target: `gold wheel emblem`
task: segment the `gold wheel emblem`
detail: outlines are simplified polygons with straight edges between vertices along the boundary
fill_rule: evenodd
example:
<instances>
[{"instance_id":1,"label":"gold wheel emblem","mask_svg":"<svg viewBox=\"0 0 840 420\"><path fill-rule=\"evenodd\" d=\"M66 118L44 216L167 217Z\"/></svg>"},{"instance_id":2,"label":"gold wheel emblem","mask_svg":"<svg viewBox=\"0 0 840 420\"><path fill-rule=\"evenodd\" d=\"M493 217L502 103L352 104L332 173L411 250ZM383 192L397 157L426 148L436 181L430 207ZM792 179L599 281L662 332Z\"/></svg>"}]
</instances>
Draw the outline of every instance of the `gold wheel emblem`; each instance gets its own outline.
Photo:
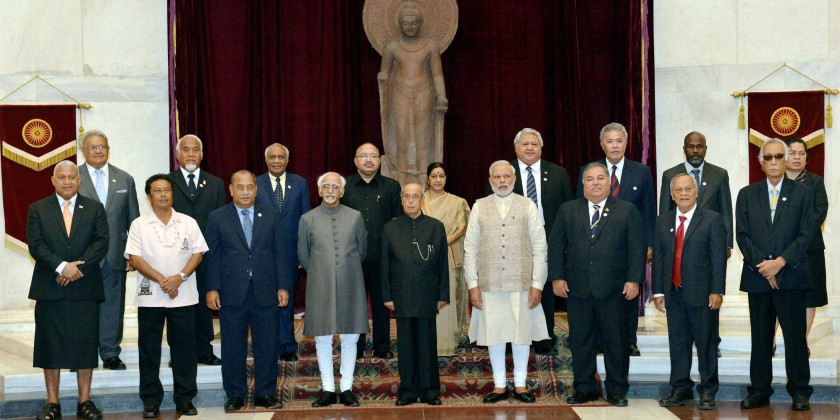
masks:
<instances>
[{"instance_id":1,"label":"gold wheel emblem","mask_svg":"<svg viewBox=\"0 0 840 420\"><path fill-rule=\"evenodd\" d=\"M771 116L771 121L770 121L772 129L778 134L782 136L786 136L791 135L796 132L800 125L800 116L793 108L787 107L781 107L774 112Z\"/></svg>"},{"instance_id":2,"label":"gold wheel emblem","mask_svg":"<svg viewBox=\"0 0 840 420\"><path fill-rule=\"evenodd\" d=\"M53 134L52 128L50 126L46 121L39 119L33 119L24 124L22 131L22 136L25 143L30 146L36 148L40 148L46 146L51 141Z\"/></svg>"}]
</instances>

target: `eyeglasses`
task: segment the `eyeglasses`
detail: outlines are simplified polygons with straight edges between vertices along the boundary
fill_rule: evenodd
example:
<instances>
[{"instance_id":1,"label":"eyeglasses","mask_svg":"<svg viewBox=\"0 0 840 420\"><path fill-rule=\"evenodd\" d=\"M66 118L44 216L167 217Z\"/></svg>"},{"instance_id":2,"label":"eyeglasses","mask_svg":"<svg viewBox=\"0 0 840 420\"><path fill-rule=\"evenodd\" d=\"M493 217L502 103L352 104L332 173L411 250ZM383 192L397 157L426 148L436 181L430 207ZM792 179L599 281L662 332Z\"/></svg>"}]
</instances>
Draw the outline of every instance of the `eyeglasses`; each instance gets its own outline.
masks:
<instances>
[{"instance_id":1,"label":"eyeglasses","mask_svg":"<svg viewBox=\"0 0 840 420\"><path fill-rule=\"evenodd\" d=\"M789 152L789 156L794 157L796 156L803 157L807 156L807 152L805 151L800 151L790 150Z\"/></svg>"},{"instance_id":2,"label":"eyeglasses","mask_svg":"<svg viewBox=\"0 0 840 420\"><path fill-rule=\"evenodd\" d=\"M92 146L89 146L84 149L88 150L90 152L99 151L103 151L109 149L109 146L105 145L96 145Z\"/></svg>"},{"instance_id":3,"label":"eyeglasses","mask_svg":"<svg viewBox=\"0 0 840 420\"><path fill-rule=\"evenodd\" d=\"M380 158L380 156L376 154L360 154L355 157L361 160L376 160Z\"/></svg>"},{"instance_id":4,"label":"eyeglasses","mask_svg":"<svg viewBox=\"0 0 840 420\"><path fill-rule=\"evenodd\" d=\"M337 191L341 189L342 188L340 185L332 184L325 184L321 186L320 189L326 191L332 190Z\"/></svg>"},{"instance_id":5,"label":"eyeglasses","mask_svg":"<svg viewBox=\"0 0 840 420\"><path fill-rule=\"evenodd\" d=\"M409 202L413 202L419 200L421 196L417 194L405 194L401 197L405 200Z\"/></svg>"},{"instance_id":6,"label":"eyeglasses","mask_svg":"<svg viewBox=\"0 0 840 420\"><path fill-rule=\"evenodd\" d=\"M763 160L769 162L773 160L773 159L783 161L785 156L784 153L777 153L775 154L766 154L762 156Z\"/></svg>"}]
</instances>

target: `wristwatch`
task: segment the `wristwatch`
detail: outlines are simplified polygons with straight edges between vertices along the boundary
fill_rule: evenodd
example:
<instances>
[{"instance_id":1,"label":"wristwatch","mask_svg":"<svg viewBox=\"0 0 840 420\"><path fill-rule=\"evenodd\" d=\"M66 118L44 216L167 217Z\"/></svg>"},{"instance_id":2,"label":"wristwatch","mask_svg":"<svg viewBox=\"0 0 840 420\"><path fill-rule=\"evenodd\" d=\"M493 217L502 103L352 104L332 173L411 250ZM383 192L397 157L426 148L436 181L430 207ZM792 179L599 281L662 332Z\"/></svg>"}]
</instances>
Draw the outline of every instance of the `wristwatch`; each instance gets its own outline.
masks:
<instances>
[{"instance_id":1,"label":"wristwatch","mask_svg":"<svg viewBox=\"0 0 840 420\"><path fill-rule=\"evenodd\" d=\"M178 274L180 275L183 282L186 282L188 280L188 276L182 272Z\"/></svg>"}]
</instances>

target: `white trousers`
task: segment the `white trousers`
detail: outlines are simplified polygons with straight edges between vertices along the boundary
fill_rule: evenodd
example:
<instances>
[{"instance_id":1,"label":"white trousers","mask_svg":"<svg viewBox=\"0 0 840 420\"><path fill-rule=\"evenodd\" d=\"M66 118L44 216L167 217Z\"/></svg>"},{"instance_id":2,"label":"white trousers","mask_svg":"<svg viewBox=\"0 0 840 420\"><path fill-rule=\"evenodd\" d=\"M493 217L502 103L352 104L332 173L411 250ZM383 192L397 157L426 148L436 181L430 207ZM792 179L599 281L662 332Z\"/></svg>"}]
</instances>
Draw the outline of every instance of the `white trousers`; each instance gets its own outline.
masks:
<instances>
[{"instance_id":1,"label":"white trousers","mask_svg":"<svg viewBox=\"0 0 840 420\"><path fill-rule=\"evenodd\" d=\"M335 392L335 383L334 370L332 358L333 352L333 335L315 336L316 349L316 353L324 391ZM356 345L359 338L359 334L340 334L341 356L340 371L341 375L340 386L341 391L351 390L352 387L357 351Z\"/></svg>"},{"instance_id":2,"label":"white trousers","mask_svg":"<svg viewBox=\"0 0 840 420\"><path fill-rule=\"evenodd\" d=\"M495 388L506 388L507 384L506 378L505 357L505 351L506 343L488 346ZM515 387L526 387L527 368L530 350L530 345L526 344L521 345L517 344L512 344L512 348L514 367L513 371Z\"/></svg>"}]
</instances>

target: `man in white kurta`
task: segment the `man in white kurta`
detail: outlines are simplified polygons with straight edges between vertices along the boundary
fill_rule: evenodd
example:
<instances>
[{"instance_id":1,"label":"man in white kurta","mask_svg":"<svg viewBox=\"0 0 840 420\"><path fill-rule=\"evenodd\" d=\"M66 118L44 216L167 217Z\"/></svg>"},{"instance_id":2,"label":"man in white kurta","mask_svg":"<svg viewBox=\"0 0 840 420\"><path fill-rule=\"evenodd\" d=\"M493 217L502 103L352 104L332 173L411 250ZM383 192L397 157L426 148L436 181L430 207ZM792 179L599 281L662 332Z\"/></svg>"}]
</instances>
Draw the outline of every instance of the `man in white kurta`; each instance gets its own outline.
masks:
<instances>
[{"instance_id":1,"label":"man in white kurta","mask_svg":"<svg viewBox=\"0 0 840 420\"><path fill-rule=\"evenodd\" d=\"M507 399L507 384L505 376L505 343L511 343L514 363L514 398L521 402L533 403L536 397L525 387L530 342L548 339L548 333L540 301L547 274L547 250L546 235L534 201L512 192L516 181L513 167L506 161L496 161L490 167L490 183L494 194L478 200L472 210L465 237L465 256L464 265L467 285L473 310L469 331L470 340L488 346L494 380L495 390L483 398L484 403L494 403Z\"/></svg>"}]
</instances>

